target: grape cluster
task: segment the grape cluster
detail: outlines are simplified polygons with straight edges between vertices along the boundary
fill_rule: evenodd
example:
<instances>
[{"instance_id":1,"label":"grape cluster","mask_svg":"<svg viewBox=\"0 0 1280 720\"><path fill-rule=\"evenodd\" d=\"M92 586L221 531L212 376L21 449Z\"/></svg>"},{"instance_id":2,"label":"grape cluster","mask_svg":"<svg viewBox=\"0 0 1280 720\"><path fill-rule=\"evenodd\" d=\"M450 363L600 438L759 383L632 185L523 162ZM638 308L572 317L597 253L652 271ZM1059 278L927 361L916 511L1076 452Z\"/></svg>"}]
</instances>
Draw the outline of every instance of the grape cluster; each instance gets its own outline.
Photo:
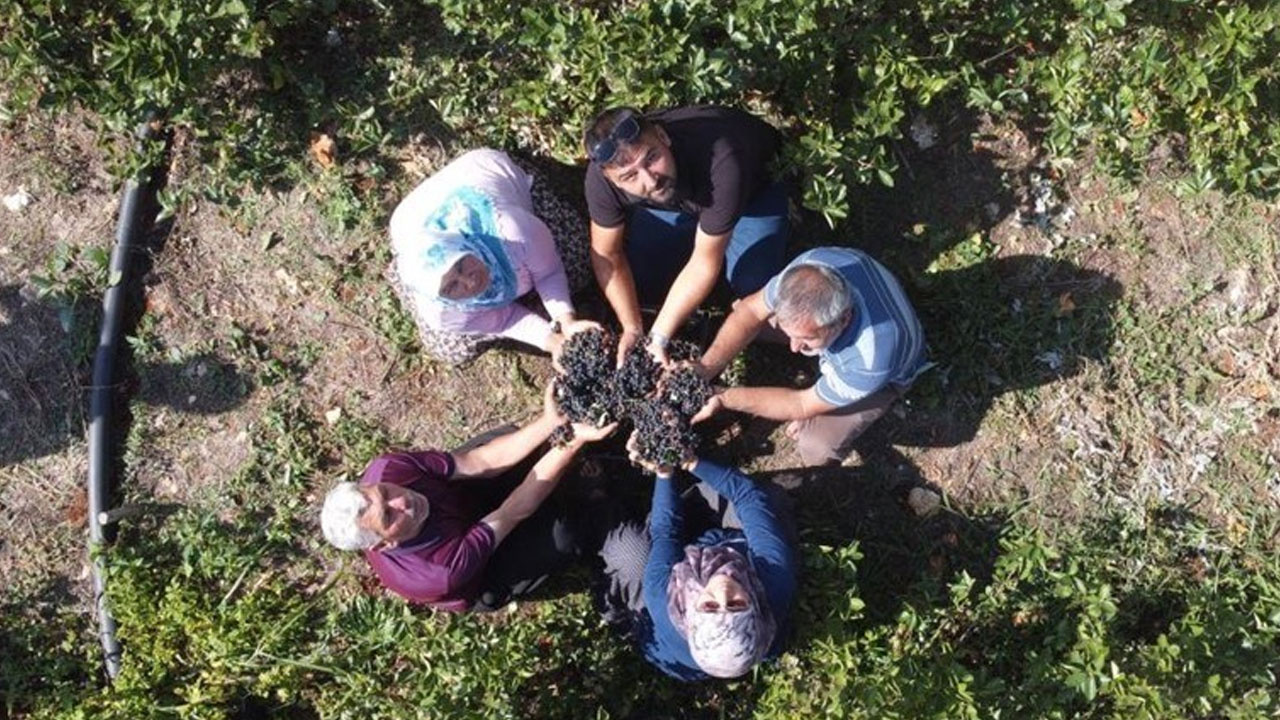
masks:
<instances>
[{"instance_id":1,"label":"grape cluster","mask_svg":"<svg viewBox=\"0 0 1280 720\"><path fill-rule=\"evenodd\" d=\"M560 359L562 371L555 380L554 397L561 412L572 422L603 426L617 419L619 409L617 405L613 379L615 338L604 329L591 329L575 334L566 340Z\"/></svg>"},{"instance_id":2,"label":"grape cluster","mask_svg":"<svg viewBox=\"0 0 1280 720\"><path fill-rule=\"evenodd\" d=\"M691 417L703 407L712 394L712 387L692 366L678 366L666 374L662 382L659 395L661 402L673 408L683 417Z\"/></svg>"},{"instance_id":3,"label":"grape cluster","mask_svg":"<svg viewBox=\"0 0 1280 720\"><path fill-rule=\"evenodd\" d=\"M698 438L691 428L688 418L680 415L677 410L660 401L650 400L639 403L633 408L631 419L635 428L636 452L642 460L660 467L677 467L693 455Z\"/></svg>"},{"instance_id":4,"label":"grape cluster","mask_svg":"<svg viewBox=\"0 0 1280 720\"><path fill-rule=\"evenodd\" d=\"M575 435L571 422L565 422L554 429L549 437L549 441L553 447L563 447L567 445L574 439Z\"/></svg>"},{"instance_id":5,"label":"grape cluster","mask_svg":"<svg viewBox=\"0 0 1280 720\"><path fill-rule=\"evenodd\" d=\"M561 371L554 382L554 399L569 422L556 429L551 438L553 444L563 446L573 439L572 422L600 426L619 420L630 420L636 429L637 450L642 460L666 467L678 465L692 455L698 439L689 421L713 393L710 386L691 366L683 365L666 372L641 345L632 346L624 356L622 367L614 368L617 338L603 329L589 329L567 339L560 358ZM686 361L698 358L699 348L692 343L677 341L668 345L668 354L673 360Z\"/></svg>"},{"instance_id":6,"label":"grape cluster","mask_svg":"<svg viewBox=\"0 0 1280 720\"><path fill-rule=\"evenodd\" d=\"M614 376L617 394L624 399L638 400L650 396L657 387L663 368L639 342L630 347L625 355L623 363Z\"/></svg>"},{"instance_id":7,"label":"grape cluster","mask_svg":"<svg viewBox=\"0 0 1280 720\"><path fill-rule=\"evenodd\" d=\"M701 348L695 343L685 340L676 339L669 342L666 348L667 355L672 361L677 363L684 362L690 362L698 360L702 354Z\"/></svg>"}]
</instances>

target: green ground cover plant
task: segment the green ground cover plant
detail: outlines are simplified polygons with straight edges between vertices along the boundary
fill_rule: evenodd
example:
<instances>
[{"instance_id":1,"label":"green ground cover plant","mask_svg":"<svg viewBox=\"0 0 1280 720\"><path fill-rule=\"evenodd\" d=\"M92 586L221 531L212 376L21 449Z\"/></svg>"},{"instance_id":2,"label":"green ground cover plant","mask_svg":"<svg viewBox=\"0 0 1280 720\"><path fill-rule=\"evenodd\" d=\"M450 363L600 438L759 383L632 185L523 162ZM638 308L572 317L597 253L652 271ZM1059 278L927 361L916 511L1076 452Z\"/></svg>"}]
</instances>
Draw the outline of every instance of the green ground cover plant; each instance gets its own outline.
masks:
<instances>
[{"instance_id":1,"label":"green ground cover plant","mask_svg":"<svg viewBox=\"0 0 1280 720\"><path fill-rule=\"evenodd\" d=\"M893 184L907 125L943 100L1021 119L1043 133L1047 151L1062 161L1090 142L1107 168L1132 177L1141 174L1162 142L1175 160L1194 171L1191 183L1273 195L1280 184L1280 82L1274 60L1280 52L1280 10L1274 3L1176 0L933 0L916 4L874 0L762 0L635 3L459 1L362 3L298 0L271 3L131 0L109 5L45 0L7 5L0 13L0 60L10 81L0 117L14 118L33 105L87 104L115 131L133 126L149 108L193 129L227 187L204 192L230 202L242 183L280 180L290 157L301 157L311 128L336 132L346 154L365 158L368 174L384 172L378 156L418 132L437 130L477 142L524 148L573 162L584 123L614 102L653 107L701 102L741 104L768 115L790 135L784 165L803 178L805 204L834 222L848 213L850 189L874 181Z\"/></svg>"}]
</instances>

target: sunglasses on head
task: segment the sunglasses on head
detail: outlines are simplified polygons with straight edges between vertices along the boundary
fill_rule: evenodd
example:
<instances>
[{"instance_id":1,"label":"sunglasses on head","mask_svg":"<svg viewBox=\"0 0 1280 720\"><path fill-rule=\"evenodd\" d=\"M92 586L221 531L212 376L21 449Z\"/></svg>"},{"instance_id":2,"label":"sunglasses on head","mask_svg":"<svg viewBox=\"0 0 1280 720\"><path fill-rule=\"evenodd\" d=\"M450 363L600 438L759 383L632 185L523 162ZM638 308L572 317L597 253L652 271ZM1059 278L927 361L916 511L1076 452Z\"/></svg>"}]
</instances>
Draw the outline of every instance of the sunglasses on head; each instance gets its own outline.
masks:
<instances>
[{"instance_id":1,"label":"sunglasses on head","mask_svg":"<svg viewBox=\"0 0 1280 720\"><path fill-rule=\"evenodd\" d=\"M607 136L594 143L588 150L588 155L593 162L604 165L613 160L622 144L633 142L640 132L640 126L635 114L627 113L614 127Z\"/></svg>"}]
</instances>

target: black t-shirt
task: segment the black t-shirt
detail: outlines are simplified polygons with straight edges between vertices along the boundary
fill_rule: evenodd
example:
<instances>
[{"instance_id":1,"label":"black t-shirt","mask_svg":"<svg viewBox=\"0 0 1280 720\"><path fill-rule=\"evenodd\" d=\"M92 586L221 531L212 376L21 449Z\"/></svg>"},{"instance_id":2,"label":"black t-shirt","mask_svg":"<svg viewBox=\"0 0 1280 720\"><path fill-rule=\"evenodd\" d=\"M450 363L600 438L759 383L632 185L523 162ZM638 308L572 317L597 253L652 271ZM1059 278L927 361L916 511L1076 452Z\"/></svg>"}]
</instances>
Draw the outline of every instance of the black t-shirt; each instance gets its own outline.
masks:
<instances>
[{"instance_id":1,"label":"black t-shirt","mask_svg":"<svg viewBox=\"0 0 1280 720\"><path fill-rule=\"evenodd\" d=\"M591 220L602 227L617 227L626 221L628 207L639 204L698 215L700 228L707 234L720 235L732 230L743 210L757 193L770 183L768 165L778 150L781 138L777 130L759 118L737 109L715 106L693 106L649 113L646 117L662 126L670 138L676 165L676 189L670 204L660 205L625 193L609 183L597 162L590 163L585 177L585 193Z\"/></svg>"}]
</instances>

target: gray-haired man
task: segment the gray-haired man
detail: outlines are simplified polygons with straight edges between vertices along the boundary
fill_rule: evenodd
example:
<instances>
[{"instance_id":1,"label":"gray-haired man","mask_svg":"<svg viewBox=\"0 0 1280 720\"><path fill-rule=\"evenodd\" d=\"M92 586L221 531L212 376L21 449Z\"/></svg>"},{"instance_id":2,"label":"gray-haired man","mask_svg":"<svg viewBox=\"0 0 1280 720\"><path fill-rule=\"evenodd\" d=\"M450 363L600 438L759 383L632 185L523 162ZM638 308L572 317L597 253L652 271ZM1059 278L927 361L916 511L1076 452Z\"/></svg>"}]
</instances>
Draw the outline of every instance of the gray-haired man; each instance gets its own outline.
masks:
<instances>
[{"instance_id":1,"label":"gray-haired man","mask_svg":"<svg viewBox=\"0 0 1280 720\"><path fill-rule=\"evenodd\" d=\"M770 322L790 339L791 351L819 358L821 376L811 388L755 387L731 387L713 397L694 420L698 422L724 407L776 420L790 420L786 433L796 439L801 459L807 466L841 461L848 453L854 440L885 412L926 366L924 337L916 314L899 283L884 267L863 252L849 248L823 247L804 252L761 290L739 301L700 362L707 377L713 377Z\"/></svg>"},{"instance_id":2,"label":"gray-haired man","mask_svg":"<svg viewBox=\"0 0 1280 720\"><path fill-rule=\"evenodd\" d=\"M523 427L454 451L388 452L371 461L359 483L340 482L326 496L321 513L321 529L327 539L341 550L361 550L384 586L412 602L448 611L493 610L536 589L547 576L568 566L581 553L568 511L544 505L582 446L606 437L617 424L599 428L574 424L574 438L567 446L550 448L524 473L520 463L546 442L554 429L564 421L555 406L549 385L541 414Z\"/></svg>"}]
</instances>

